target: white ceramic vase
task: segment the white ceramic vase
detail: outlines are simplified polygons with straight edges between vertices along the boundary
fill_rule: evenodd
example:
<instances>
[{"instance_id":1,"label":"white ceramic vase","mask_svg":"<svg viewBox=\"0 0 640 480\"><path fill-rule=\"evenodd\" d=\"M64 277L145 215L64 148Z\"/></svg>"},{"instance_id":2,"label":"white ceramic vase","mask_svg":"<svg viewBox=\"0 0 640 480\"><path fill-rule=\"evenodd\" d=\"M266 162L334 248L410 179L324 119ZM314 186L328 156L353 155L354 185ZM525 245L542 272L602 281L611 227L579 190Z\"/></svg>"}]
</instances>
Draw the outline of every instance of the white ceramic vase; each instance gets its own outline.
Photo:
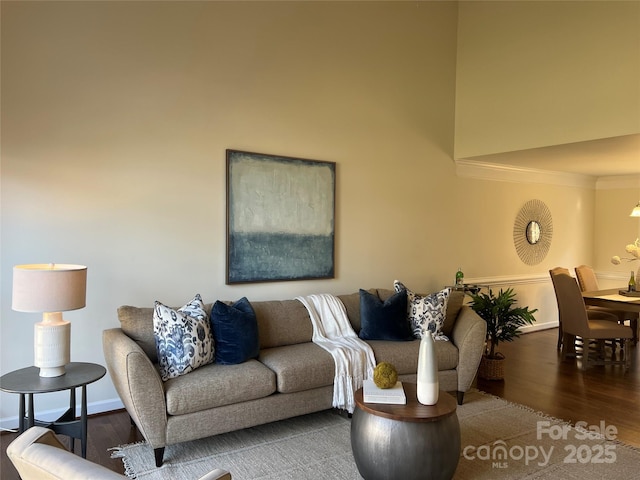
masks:
<instances>
[{"instance_id":1,"label":"white ceramic vase","mask_svg":"<svg viewBox=\"0 0 640 480\"><path fill-rule=\"evenodd\" d=\"M435 343L431 332L426 331L423 335L420 345L418 359L417 382L417 396L420 403L426 405L434 405L438 402L439 389L438 370L437 359L435 349Z\"/></svg>"}]
</instances>

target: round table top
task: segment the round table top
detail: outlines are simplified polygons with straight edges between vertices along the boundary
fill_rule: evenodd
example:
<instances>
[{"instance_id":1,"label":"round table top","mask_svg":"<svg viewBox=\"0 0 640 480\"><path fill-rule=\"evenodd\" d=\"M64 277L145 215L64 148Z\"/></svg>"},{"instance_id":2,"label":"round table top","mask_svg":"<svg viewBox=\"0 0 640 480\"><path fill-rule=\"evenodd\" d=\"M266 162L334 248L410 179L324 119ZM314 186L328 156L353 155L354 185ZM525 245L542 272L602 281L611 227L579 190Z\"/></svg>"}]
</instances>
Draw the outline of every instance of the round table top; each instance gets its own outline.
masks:
<instances>
[{"instance_id":1,"label":"round table top","mask_svg":"<svg viewBox=\"0 0 640 480\"><path fill-rule=\"evenodd\" d=\"M102 366L97 364L80 362L72 362L65 366L65 375L54 377L39 377L40 368L34 366L28 367L8 373L0 377L0 390L10 393L28 394L39 393L46 393L67 390L89 384L98 380L106 374L106 369Z\"/></svg>"},{"instance_id":2,"label":"round table top","mask_svg":"<svg viewBox=\"0 0 640 480\"><path fill-rule=\"evenodd\" d=\"M366 412L374 415L394 420L413 422L433 422L449 416L455 413L457 406L455 399L450 395L444 391L440 390L438 397L438 402L434 405L424 405L418 402L417 397L417 386L415 383L403 382L402 383L407 401L406 404L395 404L365 403L363 399L363 392L362 388L356 391L354 395L357 407Z\"/></svg>"}]
</instances>

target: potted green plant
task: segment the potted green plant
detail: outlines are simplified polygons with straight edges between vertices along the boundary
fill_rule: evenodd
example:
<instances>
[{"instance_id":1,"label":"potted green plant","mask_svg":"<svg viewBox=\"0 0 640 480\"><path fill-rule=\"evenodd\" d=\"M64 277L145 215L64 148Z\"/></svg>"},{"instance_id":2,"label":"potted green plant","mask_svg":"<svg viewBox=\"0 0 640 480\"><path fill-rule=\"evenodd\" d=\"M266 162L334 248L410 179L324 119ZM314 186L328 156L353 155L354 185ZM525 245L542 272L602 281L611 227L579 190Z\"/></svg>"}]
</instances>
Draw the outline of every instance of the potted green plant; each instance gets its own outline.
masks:
<instances>
[{"instance_id":1,"label":"potted green plant","mask_svg":"<svg viewBox=\"0 0 640 480\"><path fill-rule=\"evenodd\" d=\"M496 350L500 342L512 341L521 334L520 327L535 322L534 314L538 309L531 310L527 307L518 307L515 293L511 287L506 290L500 289L497 297L490 288L488 294L480 292L470 295L472 300L470 306L487 323L487 342L478 372L479 377L490 380L500 380L504 378L504 355Z\"/></svg>"}]
</instances>

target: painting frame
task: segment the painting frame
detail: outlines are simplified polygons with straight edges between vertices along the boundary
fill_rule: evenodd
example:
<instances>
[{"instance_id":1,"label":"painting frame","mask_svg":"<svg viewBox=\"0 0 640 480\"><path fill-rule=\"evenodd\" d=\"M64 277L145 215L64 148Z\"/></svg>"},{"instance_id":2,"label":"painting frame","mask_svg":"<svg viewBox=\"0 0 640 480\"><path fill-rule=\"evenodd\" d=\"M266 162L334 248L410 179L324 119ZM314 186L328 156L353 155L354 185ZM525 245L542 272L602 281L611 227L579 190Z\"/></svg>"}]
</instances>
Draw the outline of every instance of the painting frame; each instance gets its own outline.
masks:
<instances>
[{"instance_id":1,"label":"painting frame","mask_svg":"<svg viewBox=\"0 0 640 480\"><path fill-rule=\"evenodd\" d=\"M335 279L335 238L336 162L226 149L226 284L325 279Z\"/></svg>"}]
</instances>

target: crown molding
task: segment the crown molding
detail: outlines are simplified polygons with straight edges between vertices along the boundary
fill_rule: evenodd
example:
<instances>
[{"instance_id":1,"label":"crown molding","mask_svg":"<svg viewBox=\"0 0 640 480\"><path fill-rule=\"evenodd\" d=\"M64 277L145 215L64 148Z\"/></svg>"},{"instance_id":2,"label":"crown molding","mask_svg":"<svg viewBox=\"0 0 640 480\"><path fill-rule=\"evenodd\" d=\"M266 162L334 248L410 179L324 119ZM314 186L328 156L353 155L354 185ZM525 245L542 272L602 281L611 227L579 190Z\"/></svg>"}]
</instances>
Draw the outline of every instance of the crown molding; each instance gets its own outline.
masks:
<instances>
[{"instance_id":1,"label":"crown molding","mask_svg":"<svg viewBox=\"0 0 640 480\"><path fill-rule=\"evenodd\" d=\"M533 183L595 189L596 187L596 177L586 175L546 170L532 168L462 159L455 160L457 176L487 180L499 181L515 183Z\"/></svg>"}]
</instances>

